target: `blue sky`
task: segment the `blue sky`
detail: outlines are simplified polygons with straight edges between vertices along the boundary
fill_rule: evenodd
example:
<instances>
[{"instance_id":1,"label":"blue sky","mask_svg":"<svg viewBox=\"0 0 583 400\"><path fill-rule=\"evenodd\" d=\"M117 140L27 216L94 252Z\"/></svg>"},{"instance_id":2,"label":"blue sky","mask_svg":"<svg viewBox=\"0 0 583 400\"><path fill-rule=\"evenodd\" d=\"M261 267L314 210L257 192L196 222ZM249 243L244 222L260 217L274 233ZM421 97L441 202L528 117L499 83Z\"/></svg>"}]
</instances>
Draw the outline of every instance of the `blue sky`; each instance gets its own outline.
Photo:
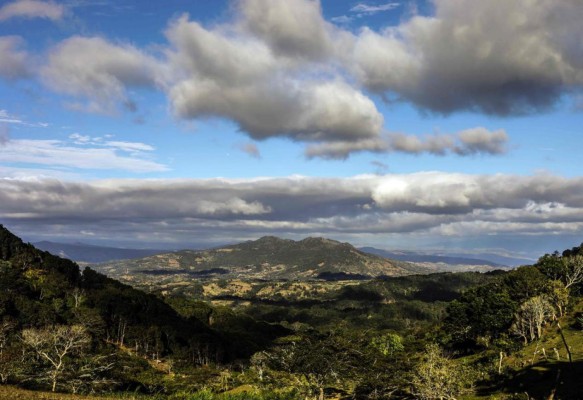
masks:
<instances>
[{"instance_id":1,"label":"blue sky","mask_svg":"<svg viewBox=\"0 0 583 400\"><path fill-rule=\"evenodd\" d=\"M136 1L81 0L59 1L15 0L0 3L0 222L30 240L81 241L108 245L174 247L203 246L256 238L267 234L293 238L318 235L387 249L489 251L533 257L583 242L583 173L578 149L583 148L583 5L577 1L486 0L477 4L469 0L401 1L314 0Z\"/></svg>"}]
</instances>

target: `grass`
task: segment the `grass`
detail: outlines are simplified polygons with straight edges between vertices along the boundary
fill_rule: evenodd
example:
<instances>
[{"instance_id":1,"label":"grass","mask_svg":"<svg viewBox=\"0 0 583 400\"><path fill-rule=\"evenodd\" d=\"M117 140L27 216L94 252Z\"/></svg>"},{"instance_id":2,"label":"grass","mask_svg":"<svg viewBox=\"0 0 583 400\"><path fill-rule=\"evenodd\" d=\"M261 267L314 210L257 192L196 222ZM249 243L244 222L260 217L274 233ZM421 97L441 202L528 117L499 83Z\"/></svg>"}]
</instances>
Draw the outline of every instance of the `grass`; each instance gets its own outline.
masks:
<instances>
[{"instance_id":1,"label":"grass","mask_svg":"<svg viewBox=\"0 0 583 400\"><path fill-rule=\"evenodd\" d=\"M5 400L112 400L296 400L300 398L292 391L270 392L257 392L246 387L240 390L233 390L226 393L218 394L205 390L195 393L179 393L167 396L165 395L143 395L132 393L120 393L108 395L81 395L57 393L34 391L22 389L12 386L0 385L0 399Z\"/></svg>"},{"instance_id":2,"label":"grass","mask_svg":"<svg viewBox=\"0 0 583 400\"><path fill-rule=\"evenodd\" d=\"M507 397L519 393L525 400L527 395L532 399L546 399L556 390L555 399L581 399L583 391L583 332L575 323L575 315L583 310L583 300L579 300L572 308L569 314L560 320L564 336L572 355L572 362L569 362L566 349L557 326L555 323L548 325L541 340L530 343L519 351L506 358L503 364L509 377L492 383L491 387L485 389L475 397L467 397L467 399L495 399L520 398L518 397Z\"/></svg>"}]
</instances>

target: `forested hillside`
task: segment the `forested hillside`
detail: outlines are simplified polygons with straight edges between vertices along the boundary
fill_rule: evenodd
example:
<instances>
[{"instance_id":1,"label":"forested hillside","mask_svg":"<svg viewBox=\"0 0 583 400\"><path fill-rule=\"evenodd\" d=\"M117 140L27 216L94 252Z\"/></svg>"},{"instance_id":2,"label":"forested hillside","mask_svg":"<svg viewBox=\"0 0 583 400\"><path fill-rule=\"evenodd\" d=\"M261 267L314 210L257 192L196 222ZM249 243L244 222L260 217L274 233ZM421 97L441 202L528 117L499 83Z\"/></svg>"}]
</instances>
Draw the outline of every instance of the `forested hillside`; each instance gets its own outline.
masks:
<instances>
[{"instance_id":1,"label":"forested hillside","mask_svg":"<svg viewBox=\"0 0 583 400\"><path fill-rule=\"evenodd\" d=\"M196 399L465 399L486 398L511 399L578 399L583 390L579 377L583 360L583 304L580 297L583 275L583 258L580 247L541 257L536 264L509 271L447 273L366 280L317 280L263 282L239 280L215 280L217 291L171 292L152 286L150 293L139 291L87 268L81 272L75 263L36 249L0 227L0 380L3 385L16 385L27 389L75 393L139 393L146 398ZM10 397L19 390L11 386L1 392Z\"/></svg>"},{"instance_id":2,"label":"forested hillside","mask_svg":"<svg viewBox=\"0 0 583 400\"><path fill-rule=\"evenodd\" d=\"M224 337L195 318L185 318L156 296L136 290L87 268L82 273L75 263L38 250L22 241L0 225L0 315L2 320L0 341L0 378L2 382L20 383L26 386L71 391L92 391L105 388L134 389L149 391L160 385L155 378L161 368L152 368L149 363L158 364L169 356L176 365L196 366L228 362L241 357L248 357L250 349ZM261 340L265 343L275 337L270 327L262 326Z\"/></svg>"}]
</instances>

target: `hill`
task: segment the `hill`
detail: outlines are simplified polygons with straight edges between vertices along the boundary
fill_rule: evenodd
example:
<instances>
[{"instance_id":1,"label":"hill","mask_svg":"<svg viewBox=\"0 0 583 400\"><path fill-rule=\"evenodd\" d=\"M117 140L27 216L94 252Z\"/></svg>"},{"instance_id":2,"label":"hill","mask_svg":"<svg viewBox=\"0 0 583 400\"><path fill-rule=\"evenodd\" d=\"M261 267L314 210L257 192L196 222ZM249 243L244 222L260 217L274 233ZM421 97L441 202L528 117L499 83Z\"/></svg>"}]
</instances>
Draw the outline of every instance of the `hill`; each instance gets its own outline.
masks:
<instances>
[{"instance_id":1,"label":"hill","mask_svg":"<svg viewBox=\"0 0 583 400\"><path fill-rule=\"evenodd\" d=\"M42 241L32 244L37 248L41 250L50 252L51 254L70 259L79 263L86 263L91 264L112 261L128 259L140 258L162 253L167 253L167 250L145 249L131 249L99 246L82 243L60 243L48 241Z\"/></svg>"},{"instance_id":2,"label":"hill","mask_svg":"<svg viewBox=\"0 0 583 400\"><path fill-rule=\"evenodd\" d=\"M244 328L238 327L239 319L226 310L219 312L207 306L202 321L192 315L183 316L160 298L133 288L87 268L81 272L77 264L36 248L24 242L0 225L0 383L15 383L37 388L49 388L53 390L84 391L121 389L143 391L157 390L154 377L169 356L175 368L182 365L190 368L249 356L288 331L280 327L257 322L247 317L243 322ZM211 328L207 322L212 315L215 320L228 320L228 324L217 323ZM53 348L65 352L52 357Z\"/></svg>"},{"instance_id":3,"label":"hill","mask_svg":"<svg viewBox=\"0 0 583 400\"><path fill-rule=\"evenodd\" d=\"M94 267L103 273L126 280L152 281L172 277L182 280L189 278L254 279L269 280L293 280L328 279L364 279L381 276L401 276L419 273L426 273L430 270L405 262L392 260L360 251L350 244L323 238L308 238L298 241L266 236L257 240L202 251L186 250L136 259L102 264Z\"/></svg>"}]
</instances>

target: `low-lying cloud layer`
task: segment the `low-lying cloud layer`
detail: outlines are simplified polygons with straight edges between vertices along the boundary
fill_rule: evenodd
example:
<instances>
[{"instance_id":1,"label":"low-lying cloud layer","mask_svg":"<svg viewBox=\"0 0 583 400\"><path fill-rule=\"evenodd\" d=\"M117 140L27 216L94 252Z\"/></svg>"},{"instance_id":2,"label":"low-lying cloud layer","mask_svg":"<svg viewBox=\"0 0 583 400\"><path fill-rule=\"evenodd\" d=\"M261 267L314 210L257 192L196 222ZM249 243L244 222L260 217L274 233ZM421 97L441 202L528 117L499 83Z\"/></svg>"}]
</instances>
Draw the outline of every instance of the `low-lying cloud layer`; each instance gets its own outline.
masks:
<instances>
[{"instance_id":1,"label":"low-lying cloud layer","mask_svg":"<svg viewBox=\"0 0 583 400\"><path fill-rule=\"evenodd\" d=\"M426 172L404 175L358 176L350 178L316 178L300 177L228 180L221 179L158 181L117 180L88 183L63 182L56 180L30 180L0 179L0 218L8 224L33 227L52 236L72 239L81 231L93 231L96 239L111 240L118 238L137 243L150 235L146 242L177 243L204 241L226 242L269 234L297 237L312 235L321 235L363 242L377 242L396 234L402 237L449 238L453 240L508 235L517 237L583 234L583 178L567 179L549 175L522 176L500 175L475 175Z\"/></svg>"},{"instance_id":2,"label":"low-lying cloud layer","mask_svg":"<svg viewBox=\"0 0 583 400\"><path fill-rule=\"evenodd\" d=\"M583 87L583 27L583 8L578 0L491 0L478 2L467 0L436 0L434 16L413 15L399 24L376 31L365 27L356 33L325 20L319 2L314 0L233 0L233 19L218 25L204 26L186 14L169 21L166 31L167 44L155 46L156 54L126 43L114 42L101 37L71 37L49 49L47 58L37 73L48 88L69 97L69 105L86 111L111 113L117 108L136 109L137 104L129 93L132 88L146 87L166 93L171 112L179 119L221 118L233 121L243 133L256 140L283 137L307 144L307 157L344 158L358 151L397 151L463 155L501 153L507 140L507 134L472 131L454 138L393 136L387 143L386 136L392 131L390 118L384 119L370 93L410 103L423 110L447 114L465 110L502 116L546 111L571 94L580 94ZM0 78L14 79L31 70L20 38L4 37L0 39ZM61 17L54 3L23 0L2 7L5 16L43 16L54 20ZM389 2L373 6L360 2L352 8L353 13L388 12L399 4Z\"/></svg>"}]
</instances>

